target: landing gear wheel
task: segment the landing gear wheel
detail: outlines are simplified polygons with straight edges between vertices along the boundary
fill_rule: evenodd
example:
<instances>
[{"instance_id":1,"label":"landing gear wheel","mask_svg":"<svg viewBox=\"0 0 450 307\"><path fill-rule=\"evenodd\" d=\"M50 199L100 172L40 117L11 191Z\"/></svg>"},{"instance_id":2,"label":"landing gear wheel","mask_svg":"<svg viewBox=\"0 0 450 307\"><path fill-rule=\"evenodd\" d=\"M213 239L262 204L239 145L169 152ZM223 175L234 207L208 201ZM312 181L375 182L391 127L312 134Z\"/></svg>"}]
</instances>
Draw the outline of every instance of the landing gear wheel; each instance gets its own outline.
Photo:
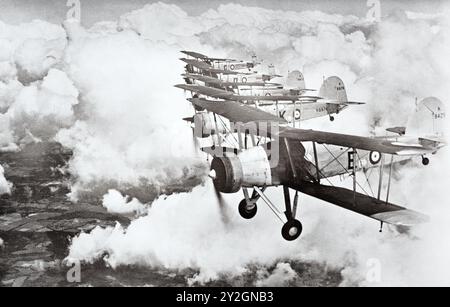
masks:
<instances>
[{"instance_id":1,"label":"landing gear wheel","mask_svg":"<svg viewBox=\"0 0 450 307\"><path fill-rule=\"evenodd\" d=\"M247 203L245 199L243 199L239 204L238 209L241 216L242 217L245 219L249 219L253 218L256 214L257 212L257 208L256 204L254 205L252 209L247 209Z\"/></svg>"},{"instance_id":2,"label":"landing gear wheel","mask_svg":"<svg viewBox=\"0 0 450 307\"><path fill-rule=\"evenodd\" d=\"M330 118L330 121L334 122L333 121L335 120L334 116L330 116L329 120Z\"/></svg>"},{"instance_id":3,"label":"landing gear wheel","mask_svg":"<svg viewBox=\"0 0 450 307\"><path fill-rule=\"evenodd\" d=\"M301 222L295 219L293 219L288 221L283 225L282 230L281 232L284 239L288 241L292 241L298 238L302 232L302 226Z\"/></svg>"},{"instance_id":4,"label":"landing gear wheel","mask_svg":"<svg viewBox=\"0 0 450 307\"><path fill-rule=\"evenodd\" d=\"M430 162L428 158L424 157L422 159L422 164L425 166L427 166Z\"/></svg>"}]
</instances>

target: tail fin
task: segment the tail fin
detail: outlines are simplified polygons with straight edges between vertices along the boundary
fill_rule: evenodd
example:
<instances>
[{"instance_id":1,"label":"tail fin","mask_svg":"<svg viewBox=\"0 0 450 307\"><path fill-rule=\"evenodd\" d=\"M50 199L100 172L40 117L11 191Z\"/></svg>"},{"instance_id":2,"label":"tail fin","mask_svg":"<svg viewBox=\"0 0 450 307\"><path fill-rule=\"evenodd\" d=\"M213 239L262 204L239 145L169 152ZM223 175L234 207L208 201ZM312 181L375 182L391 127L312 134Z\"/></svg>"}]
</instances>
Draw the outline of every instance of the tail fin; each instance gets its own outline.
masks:
<instances>
[{"instance_id":1,"label":"tail fin","mask_svg":"<svg viewBox=\"0 0 450 307\"><path fill-rule=\"evenodd\" d=\"M268 73L271 77L272 76L276 75L275 66L273 64L269 64L271 65L268 65Z\"/></svg>"},{"instance_id":2,"label":"tail fin","mask_svg":"<svg viewBox=\"0 0 450 307\"><path fill-rule=\"evenodd\" d=\"M257 59L257 55L255 54L253 54L252 57L252 61L253 65L255 65L259 64Z\"/></svg>"},{"instance_id":3,"label":"tail fin","mask_svg":"<svg viewBox=\"0 0 450 307\"><path fill-rule=\"evenodd\" d=\"M303 74L298 70L295 70L288 73L286 83L286 88L290 89L299 90L303 90L307 87L305 87L305 82Z\"/></svg>"},{"instance_id":4,"label":"tail fin","mask_svg":"<svg viewBox=\"0 0 450 307\"><path fill-rule=\"evenodd\" d=\"M344 84L342 80L338 77L337 76L333 76L324 80L324 81L319 91L318 97L319 96L323 98L335 101L342 103L348 102L347 96Z\"/></svg>"},{"instance_id":5,"label":"tail fin","mask_svg":"<svg viewBox=\"0 0 450 307\"><path fill-rule=\"evenodd\" d=\"M406 131L407 135L422 136L429 136L444 137L445 121L445 107L443 103L438 99L434 97L427 97L422 100L418 103L416 103L416 107L415 111L409 119Z\"/></svg>"}]
</instances>

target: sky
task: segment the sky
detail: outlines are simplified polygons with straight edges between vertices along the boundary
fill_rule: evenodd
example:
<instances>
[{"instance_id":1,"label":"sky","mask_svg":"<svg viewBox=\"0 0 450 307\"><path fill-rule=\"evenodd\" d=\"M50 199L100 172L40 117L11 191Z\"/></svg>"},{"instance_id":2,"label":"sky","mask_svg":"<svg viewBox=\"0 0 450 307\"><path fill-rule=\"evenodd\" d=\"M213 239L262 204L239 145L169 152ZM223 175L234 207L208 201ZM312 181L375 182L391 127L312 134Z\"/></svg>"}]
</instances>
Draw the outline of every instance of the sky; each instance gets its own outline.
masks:
<instances>
[{"instance_id":1,"label":"sky","mask_svg":"<svg viewBox=\"0 0 450 307\"><path fill-rule=\"evenodd\" d=\"M366 15L368 9L367 0L273 0L236 0L232 1L210 0L165 0L161 2L177 4L191 15L198 15L211 8L217 8L220 4L231 3L239 3L248 6L258 6L271 9L292 10L296 11L309 10L318 10L329 13L346 14L361 16ZM0 20L12 24L28 22L34 19L41 19L60 24L65 18L68 9L66 0L0 0ZM107 20L115 20L122 14L142 7L146 4L159 1L147 0L81 0L82 14L81 22L86 26L90 26L96 22ZM408 10L427 13L438 13L441 7L447 0L433 0L429 1L419 0L380 0L382 16L390 14L393 10Z\"/></svg>"}]
</instances>

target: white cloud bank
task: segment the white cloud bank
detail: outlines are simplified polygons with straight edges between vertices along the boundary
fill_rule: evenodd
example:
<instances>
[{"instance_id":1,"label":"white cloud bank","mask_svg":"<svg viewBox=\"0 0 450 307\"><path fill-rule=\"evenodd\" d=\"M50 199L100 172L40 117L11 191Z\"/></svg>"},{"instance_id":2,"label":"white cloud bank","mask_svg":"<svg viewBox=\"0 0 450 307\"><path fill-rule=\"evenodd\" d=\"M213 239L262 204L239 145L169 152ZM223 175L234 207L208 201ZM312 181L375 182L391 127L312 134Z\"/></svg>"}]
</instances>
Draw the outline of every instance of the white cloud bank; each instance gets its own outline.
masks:
<instances>
[{"instance_id":1,"label":"white cloud bank","mask_svg":"<svg viewBox=\"0 0 450 307\"><path fill-rule=\"evenodd\" d=\"M0 118L0 126L10 128L0 133L3 146L18 145L25 130L42 138L57 134L56 139L74 151L69 170L73 175L72 198L103 195L112 187L131 196L164 193L167 186L192 186L202 183L207 166L192 155L191 131L179 120L192 112L182 93L171 85L179 83L183 65L178 60L180 49L191 49L217 56L249 58L253 52L278 68L279 73L286 74L287 70L300 69L305 72L307 87L319 88L323 76L338 75L345 81L350 100L366 100L367 107L350 109L331 125L324 120L312 121L305 126L365 135L375 128L405 124L416 97L436 96L447 103L450 67L446 64L450 46L449 14L411 18L399 11L376 24L367 23L363 18L326 14L319 12L282 12L231 4L206 12L199 16L190 16L175 5L156 3L122 16L118 22L99 23L87 30L68 22L64 28L40 22L14 27L0 24L0 34L8 47L0 52L0 107L5 111ZM89 234L81 234L73 240L69 257L92 261L107 253L105 261L112 266L136 264L180 270L195 268L200 274L191 278L192 282L242 274L250 264L270 265L291 260L317 261L342 270L343 285L367 285L368 260L377 258L381 266L381 285L449 285L450 221L445 191L448 184L446 175L450 170L445 151L433 157L431 167L406 169L396 182L392 200L430 214L434 222L414 231L414 236L389 232L377 234L377 224L365 218L307 197L302 197L301 217L305 231L300 240L291 243L283 242L279 233L280 226L262 205L254 221L241 221L234 209L241 195L226 196L230 223L223 224L210 184L198 187L191 193L162 197L153 203L146 216L136 218L126 230L118 224L115 228L96 229ZM273 277L262 274L260 284L280 283L279 275L294 273L279 263ZM55 74L65 84L63 94L50 81ZM56 103L53 114L42 106L43 97L49 97L49 104ZM276 202L283 202L278 190L270 193ZM28 51L34 48L39 51L32 55Z\"/></svg>"}]
</instances>

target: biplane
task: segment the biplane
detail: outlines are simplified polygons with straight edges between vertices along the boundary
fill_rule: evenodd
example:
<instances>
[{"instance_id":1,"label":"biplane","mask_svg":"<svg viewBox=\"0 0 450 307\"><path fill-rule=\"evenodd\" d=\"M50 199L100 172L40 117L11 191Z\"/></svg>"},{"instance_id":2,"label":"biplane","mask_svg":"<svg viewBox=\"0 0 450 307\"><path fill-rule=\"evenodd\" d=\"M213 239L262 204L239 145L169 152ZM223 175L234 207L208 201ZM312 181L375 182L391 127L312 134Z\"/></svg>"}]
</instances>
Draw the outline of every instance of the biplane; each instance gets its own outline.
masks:
<instances>
[{"instance_id":1,"label":"biplane","mask_svg":"<svg viewBox=\"0 0 450 307\"><path fill-rule=\"evenodd\" d=\"M250 71L254 68L259 64L261 64L257 59L257 55L252 55L252 61L249 62L240 60L225 58L219 58L209 57L203 54L197 52L189 51L181 51L181 52L194 59L205 63L211 66L216 69L223 71L228 71L237 72L242 70L246 70Z\"/></svg>"},{"instance_id":2,"label":"biplane","mask_svg":"<svg viewBox=\"0 0 450 307\"><path fill-rule=\"evenodd\" d=\"M208 76L207 75L186 73L181 75L186 79L184 80L189 80L188 84L193 84L193 81L200 81L211 86L217 86L220 88L225 88L254 87L265 87L269 86L277 89L283 86L279 83L273 83L267 82L257 79L252 80L245 77L241 78L233 77L232 79L228 78L225 80Z\"/></svg>"},{"instance_id":3,"label":"biplane","mask_svg":"<svg viewBox=\"0 0 450 307\"><path fill-rule=\"evenodd\" d=\"M380 222L380 232L384 223L402 227L410 227L427 221L428 217L422 213L394 204L389 200L392 183L391 176L397 159L403 160L435 154L444 144L441 140L416 138L414 142L407 142L394 137L366 137L319 131L301 129L289 126L285 119L246 104L228 100L222 101L214 101L198 98L190 99L196 112L191 121L194 125L195 135L201 138L213 138L214 144L210 147L201 149L212 156L210 175L218 196L222 193L235 193L242 189L244 197L238 206L239 214L246 219L252 219L257 213L257 202L262 200L283 224L281 231L282 237L289 241L297 239L302 232L303 225L297 217L299 193L308 195L374 219ZM280 210L265 194L266 188L283 186L284 202L284 211ZM352 180L352 187L339 187L334 185L330 178L346 174ZM360 182L359 177L364 177L363 183L370 183L366 173L370 171L378 176L375 187L369 189ZM435 121L440 121L445 115L440 106L434 105L431 118ZM404 132L405 129L397 127L393 132ZM291 189L296 192L291 203Z\"/></svg>"},{"instance_id":4,"label":"biplane","mask_svg":"<svg viewBox=\"0 0 450 307\"><path fill-rule=\"evenodd\" d=\"M200 84L178 84L174 86L190 92L197 98L201 95L203 96L250 104L276 115L282 117L291 123L302 122L300 121L324 116L328 116L330 121L334 121L334 114L338 114L350 105L361 105L363 102L348 101L344 83L339 77L333 76L325 79L319 91L318 96L310 95L304 95L304 90L296 89L294 91L279 89L273 92L269 92L261 96L250 93L243 95L235 92L231 86L220 86L220 82L216 81L210 84L210 79L218 80L212 77L196 76L197 80L204 82L204 85Z\"/></svg>"},{"instance_id":5,"label":"biplane","mask_svg":"<svg viewBox=\"0 0 450 307\"><path fill-rule=\"evenodd\" d=\"M314 89L310 89L306 88L305 81L303 74L299 70L289 71L287 75L286 81L284 86L274 86L269 83L262 87L256 87L256 88L252 85L248 85L244 88L245 84L238 90L242 91L250 91L254 95L258 96L285 95L301 95L308 91L315 91Z\"/></svg>"}]
</instances>

